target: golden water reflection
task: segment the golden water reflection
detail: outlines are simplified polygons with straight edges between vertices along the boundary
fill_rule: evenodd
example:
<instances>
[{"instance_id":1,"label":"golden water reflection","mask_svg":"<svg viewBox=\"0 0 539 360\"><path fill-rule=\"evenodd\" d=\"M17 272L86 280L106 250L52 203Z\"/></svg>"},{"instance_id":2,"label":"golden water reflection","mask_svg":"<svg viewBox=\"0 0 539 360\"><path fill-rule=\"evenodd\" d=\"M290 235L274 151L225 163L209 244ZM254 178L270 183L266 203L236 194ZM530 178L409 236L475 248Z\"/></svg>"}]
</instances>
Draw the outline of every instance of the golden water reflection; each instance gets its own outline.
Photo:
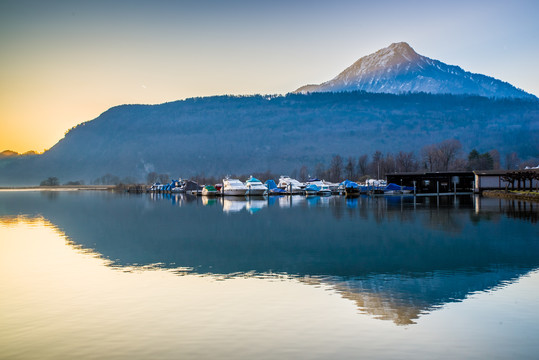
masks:
<instances>
[{"instance_id":1,"label":"golden water reflection","mask_svg":"<svg viewBox=\"0 0 539 360\"><path fill-rule=\"evenodd\" d=\"M359 351L368 358L388 358L399 352L404 359L411 346L422 349L425 354L438 354L440 347L431 345L449 341L443 330L454 320L453 327L474 315L465 308L460 311L445 309L434 332L429 326L433 321L424 316L444 309L444 304L425 302L421 296L413 297L416 286L424 292L435 291L446 278L439 276L423 278L389 276L382 274L356 279L333 277L247 272L225 274L197 273L192 269L163 264L121 266L91 249L81 248L52 223L40 216L1 216L0 224L0 358L135 358L148 359L187 358L191 359L210 358L234 359L311 358L333 354L340 358L354 358ZM401 332L423 318L423 326L414 325L414 332ZM527 330L536 321L526 312ZM451 334L460 345L470 339ZM408 284L413 291L402 293L401 283ZM461 287L454 287L458 302L466 298L457 292ZM502 316L497 306L488 316ZM509 308L515 299L511 298L501 307ZM459 281L469 276L482 276L476 273L462 275ZM530 308L521 297L519 307ZM477 339L480 349L489 350ZM481 329L486 334L493 329ZM486 320L479 318L475 324Z\"/></svg>"},{"instance_id":2,"label":"golden water reflection","mask_svg":"<svg viewBox=\"0 0 539 360\"><path fill-rule=\"evenodd\" d=\"M7 283L14 271L23 271L24 281L29 282L29 289L34 286L41 291L50 292L49 286L43 289L42 283L51 284L51 279L42 282L43 273L64 279L68 274L71 280L80 277L87 277L91 272L91 284L108 284L111 276L107 269L115 270L119 273L143 274L152 272L160 275L171 274L175 276L205 278L215 281L250 279L269 281L286 281L330 289L343 298L354 303L360 313L367 314L375 319L388 320L397 325L414 325L421 315L430 313L444 305L444 301L462 301L468 294L468 288L449 290L454 297L433 296L431 300L424 294L437 293L443 281L456 281L464 283L469 279L480 278L482 274L474 273L454 274L450 277L443 274L428 274L420 277L398 276L385 274L371 275L359 278L342 278L334 276L314 276L250 271L222 274L209 272L199 273L192 267L161 263L122 265L91 249L85 248L75 243L53 224L41 216L32 217L20 215L0 217L0 225L5 233L2 238L9 240L2 242L3 263L7 268L2 271L2 281ZM483 290L488 290L496 286L483 279L477 279L478 283L485 283ZM500 270L499 278L516 279L509 270L506 275ZM15 239L10 239L10 231L14 234ZM3 248L12 246L17 243L17 248ZM39 272L32 272L38 268Z\"/></svg>"}]
</instances>

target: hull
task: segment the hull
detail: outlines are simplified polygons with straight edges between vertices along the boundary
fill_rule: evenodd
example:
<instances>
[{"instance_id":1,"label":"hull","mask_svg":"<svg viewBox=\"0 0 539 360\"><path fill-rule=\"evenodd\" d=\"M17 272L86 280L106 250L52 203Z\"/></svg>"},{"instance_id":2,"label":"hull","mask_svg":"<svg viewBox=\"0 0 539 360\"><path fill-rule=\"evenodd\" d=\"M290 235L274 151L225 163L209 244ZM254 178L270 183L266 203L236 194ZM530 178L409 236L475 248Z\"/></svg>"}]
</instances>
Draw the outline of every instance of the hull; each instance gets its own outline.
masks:
<instances>
[{"instance_id":1,"label":"hull","mask_svg":"<svg viewBox=\"0 0 539 360\"><path fill-rule=\"evenodd\" d=\"M292 188L291 191L289 187L285 187L287 188L283 188L285 194L302 194L304 190L303 190L299 188Z\"/></svg>"},{"instance_id":2,"label":"hull","mask_svg":"<svg viewBox=\"0 0 539 360\"><path fill-rule=\"evenodd\" d=\"M247 191L248 190L242 189L223 189L222 191L224 196L245 196Z\"/></svg>"},{"instance_id":3,"label":"hull","mask_svg":"<svg viewBox=\"0 0 539 360\"><path fill-rule=\"evenodd\" d=\"M246 195L251 196L261 196L266 195L267 191L267 189L248 189Z\"/></svg>"},{"instance_id":4,"label":"hull","mask_svg":"<svg viewBox=\"0 0 539 360\"><path fill-rule=\"evenodd\" d=\"M217 196L218 192L216 191L211 191L204 189L202 191L202 195L205 196Z\"/></svg>"}]
</instances>

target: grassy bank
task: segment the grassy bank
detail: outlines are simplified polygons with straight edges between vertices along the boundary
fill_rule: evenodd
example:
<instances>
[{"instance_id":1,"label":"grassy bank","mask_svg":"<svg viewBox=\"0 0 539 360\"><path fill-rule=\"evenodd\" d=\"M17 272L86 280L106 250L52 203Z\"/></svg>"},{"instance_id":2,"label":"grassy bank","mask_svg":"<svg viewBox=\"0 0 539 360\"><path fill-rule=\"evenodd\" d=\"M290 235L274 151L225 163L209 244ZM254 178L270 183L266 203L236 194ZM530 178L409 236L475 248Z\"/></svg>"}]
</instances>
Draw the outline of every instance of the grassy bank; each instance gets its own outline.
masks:
<instances>
[{"instance_id":1,"label":"grassy bank","mask_svg":"<svg viewBox=\"0 0 539 360\"><path fill-rule=\"evenodd\" d=\"M539 202L539 192L535 191L512 191L494 190L489 191L485 191L481 194L484 196L489 197L501 198L515 200L522 200Z\"/></svg>"}]
</instances>

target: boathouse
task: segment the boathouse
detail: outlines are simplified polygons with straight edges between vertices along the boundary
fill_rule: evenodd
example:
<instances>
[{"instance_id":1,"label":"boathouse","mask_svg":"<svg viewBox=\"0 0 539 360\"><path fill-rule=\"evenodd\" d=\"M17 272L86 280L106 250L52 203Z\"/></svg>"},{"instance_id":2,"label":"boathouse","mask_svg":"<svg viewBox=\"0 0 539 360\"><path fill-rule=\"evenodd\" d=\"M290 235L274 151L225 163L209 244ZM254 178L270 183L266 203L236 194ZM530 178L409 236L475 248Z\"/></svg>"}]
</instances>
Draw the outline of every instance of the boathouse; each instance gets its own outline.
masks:
<instances>
[{"instance_id":1,"label":"boathouse","mask_svg":"<svg viewBox=\"0 0 539 360\"><path fill-rule=\"evenodd\" d=\"M445 193L468 193L473 191L474 187L474 173L471 171L449 171L447 172L425 172L399 173L387 174L386 177L388 183L392 183L403 186L415 187L415 191L419 194L424 193L436 194Z\"/></svg>"},{"instance_id":2,"label":"boathouse","mask_svg":"<svg viewBox=\"0 0 539 360\"><path fill-rule=\"evenodd\" d=\"M474 192L481 192L485 190L530 190L539 188L539 169L535 168L534 169L514 170L486 170L474 171Z\"/></svg>"}]
</instances>

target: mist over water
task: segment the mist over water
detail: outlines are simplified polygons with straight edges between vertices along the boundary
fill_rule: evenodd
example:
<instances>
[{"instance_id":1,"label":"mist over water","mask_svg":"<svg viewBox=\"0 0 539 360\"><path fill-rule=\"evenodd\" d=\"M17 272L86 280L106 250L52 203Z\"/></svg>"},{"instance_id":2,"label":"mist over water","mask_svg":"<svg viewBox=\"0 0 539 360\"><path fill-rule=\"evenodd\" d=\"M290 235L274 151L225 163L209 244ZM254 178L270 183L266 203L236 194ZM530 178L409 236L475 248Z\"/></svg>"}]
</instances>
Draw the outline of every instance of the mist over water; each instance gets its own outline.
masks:
<instances>
[{"instance_id":1,"label":"mist over water","mask_svg":"<svg viewBox=\"0 0 539 360\"><path fill-rule=\"evenodd\" d=\"M331 356L356 359L358 350L370 358L419 357L507 358L519 354L529 358L537 349L533 336L539 329L539 277L538 204L475 197L362 197L351 199L340 197L203 198L180 195L129 195L104 192L0 192L0 242L2 250L0 357L15 358L55 357L108 358L196 358L207 357L234 358L324 358Z\"/></svg>"}]
</instances>

